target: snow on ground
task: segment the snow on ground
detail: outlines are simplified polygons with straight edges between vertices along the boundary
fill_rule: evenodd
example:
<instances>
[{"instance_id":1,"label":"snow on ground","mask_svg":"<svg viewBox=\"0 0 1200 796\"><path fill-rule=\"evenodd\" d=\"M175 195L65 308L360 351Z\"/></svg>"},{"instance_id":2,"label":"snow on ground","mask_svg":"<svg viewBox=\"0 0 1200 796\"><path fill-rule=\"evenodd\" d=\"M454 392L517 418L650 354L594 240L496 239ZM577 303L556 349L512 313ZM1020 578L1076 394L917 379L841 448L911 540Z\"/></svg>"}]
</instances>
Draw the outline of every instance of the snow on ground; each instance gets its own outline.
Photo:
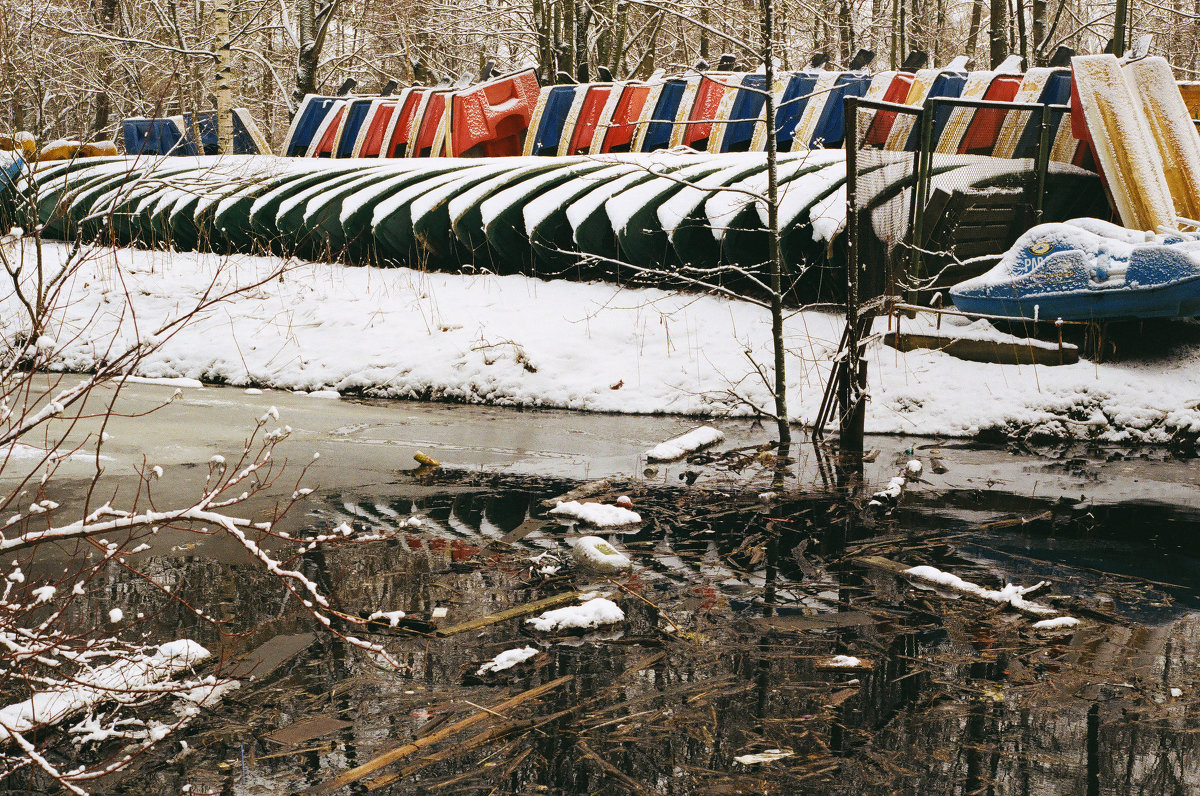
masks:
<instances>
[{"instance_id":1,"label":"snow on ground","mask_svg":"<svg viewBox=\"0 0 1200 796\"><path fill-rule=\"evenodd\" d=\"M751 413L745 403L729 399L734 390L762 407L771 402L751 363L771 362L767 312L748 303L647 289L622 290L609 285L537 280L516 276L458 275L294 262L291 271L219 306L173 337L143 362L135 375L342 394L357 391L384 397L419 398L611 412L710 415ZM1192 365L1200 349L1191 346L1149 362L1035 367L965 362L933 349L901 353L876 343L870 351L869 432L961 436L1031 433L1112 441L1167 441L1175 428L1200 427L1200 369ZM176 315L216 279L223 288L248 284L277 267L278 259L99 248L65 286L56 329L57 367L86 371L102 356L115 333L126 343L134 336L133 316L126 310L123 285L129 290L140 331ZM789 405L795 421L810 422L816 413L843 322L834 313L802 312L787 320ZM22 317L12 294L0 298L0 334L9 341L21 334ZM1003 339L982 321L967 327L946 316L941 330ZM66 247L47 243L45 255L61 259ZM924 330L929 322L904 320L903 331Z\"/></svg>"}]
</instances>

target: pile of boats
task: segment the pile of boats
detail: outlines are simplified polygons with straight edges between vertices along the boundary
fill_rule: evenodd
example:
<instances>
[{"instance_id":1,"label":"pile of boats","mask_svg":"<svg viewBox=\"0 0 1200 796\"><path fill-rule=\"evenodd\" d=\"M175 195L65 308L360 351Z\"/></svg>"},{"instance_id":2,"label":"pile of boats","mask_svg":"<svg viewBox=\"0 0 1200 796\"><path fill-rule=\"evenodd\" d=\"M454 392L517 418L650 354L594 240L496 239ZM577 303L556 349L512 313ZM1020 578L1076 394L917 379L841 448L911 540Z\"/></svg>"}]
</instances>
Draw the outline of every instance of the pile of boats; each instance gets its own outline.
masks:
<instances>
[{"instance_id":1,"label":"pile of boats","mask_svg":"<svg viewBox=\"0 0 1200 796\"><path fill-rule=\"evenodd\" d=\"M1073 104L1079 108L1079 134L1093 153L1122 227L1091 219L1034 227L1015 243L991 271L953 287L949 293L957 307L967 312L1030 320L1098 320L1163 317L1192 317L1200 313L1200 194L1200 137L1165 59L1145 58L1123 63L1111 55L1075 57Z\"/></svg>"},{"instance_id":2,"label":"pile of boats","mask_svg":"<svg viewBox=\"0 0 1200 796\"><path fill-rule=\"evenodd\" d=\"M539 87L531 69L464 87L405 87L393 96L353 97L307 96L296 114L280 154L293 157L364 158L490 156L560 156L653 151L681 147L712 154L766 150L765 73L697 69L694 73L676 77L655 76L645 81L609 81ZM994 70L966 71L967 58L957 58L940 68L924 67L924 55L915 53L901 69L872 73L865 69L870 53L861 54L847 71L829 70L821 57L802 70L780 74L772 88L776 101L775 135L780 152L841 148L845 137L844 99L857 97L916 107L935 97L1055 105L1051 120L1056 161L1073 163L1082 153L1068 130L1071 72L1064 64L1071 52L1064 51L1053 66L1020 72L1020 58L1013 56ZM992 109L979 113L973 107L939 120L935 134L940 151L949 154L996 154L1002 157L1026 157L1038 146L1040 120L1017 114ZM867 134L867 144L882 149L913 152L920 143L912 118L887 113L878 115Z\"/></svg>"},{"instance_id":3,"label":"pile of boats","mask_svg":"<svg viewBox=\"0 0 1200 796\"><path fill-rule=\"evenodd\" d=\"M310 259L528 275L546 278L603 279L620 283L694 287L699 279L745 295L761 295L767 248L766 206L755 198L766 189L765 160L761 153L708 154L666 152L547 158L328 160L275 158L270 156L80 160L41 167L18 179L19 195L35 196L44 237L104 239L115 243L227 252L295 254ZM784 153L779 160L781 247L798 302L836 295L845 281L837 256L845 242L846 199L844 151ZM1091 200L1099 186L1094 175L1061 163L1051 168L1048 184L1057 200L1053 218L1070 218L1078 201ZM956 155L938 177L946 179L963 170L983 189L1026 167L1020 160L1002 161L1008 166L980 172L976 156ZM894 177L897 192L912 184L911 169ZM12 223L25 224L29 207L16 204Z\"/></svg>"},{"instance_id":4,"label":"pile of boats","mask_svg":"<svg viewBox=\"0 0 1200 796\"><path fill-rule=\"evenodd\" d=\"M711 285L746 295L762 294L767 247L765 189L764 73L731 71L723 64L682 77L540 86L531 69L469 85L404 88L386 96L309 96L295 116L280 158L264 155L206 157L213 119L127 120L126 135L141 157L80 159L28 169L17 176L7 210L16 224L41 223L46 237L107 239L116 243L229 252L297 254L312 259L677 286ZM913 58L896 71L866 72L867 54L842 72L819 63L777 76L776 85L782 254L796 303L837 296L843 284L846 202L845 101L852 96L880 101L860 121L858 148L884 153L858 170L877 184L856 212L910 207L918 175L912 153L921 147L919 116L902 107L932 109L927 196L941 189L987 195L1029 177L1033 154L1049 145L1039 220L1053 222L1090 214L1106 187L1114 209L1128 228L1180 230L1180 219L1200 217L1200 144L1181 94L1162 58L1121 63L1111 56L1070 57L1021 73L1014 58L989 71L966 71L964 58L936 70ZM262 150L261 135L240 115L242 147ZM146 157L160 147L189 157ZM931 104L937 98L979 100L983 103Z\"/></svg>"}]
</instances>

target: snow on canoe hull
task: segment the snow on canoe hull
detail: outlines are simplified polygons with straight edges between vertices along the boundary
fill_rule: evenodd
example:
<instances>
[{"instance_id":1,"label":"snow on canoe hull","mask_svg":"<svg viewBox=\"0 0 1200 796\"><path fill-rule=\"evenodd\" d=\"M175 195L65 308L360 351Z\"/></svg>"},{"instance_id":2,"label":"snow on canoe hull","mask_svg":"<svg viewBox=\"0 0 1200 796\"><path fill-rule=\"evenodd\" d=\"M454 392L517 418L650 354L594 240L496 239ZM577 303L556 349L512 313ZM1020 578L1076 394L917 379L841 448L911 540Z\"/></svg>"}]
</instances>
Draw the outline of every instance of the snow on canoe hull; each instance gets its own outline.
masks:
<instances>
[{"instance_id":1,"label":"snow on canoe hull","mask_svg":"<svg viewBox=\"0 0 1200 796\"><path fill-rule=\"evenodd\" d=\"M456 264L470 261L470 254L454 234L450 212L450 204L454 198L483 182L495 178L506 170L503 166L484 161L480 167L456 172L456 178L431 190L414 202L411 210L413 230L417 239L429 256L441 262Z\"/></svg>"},{"instance_id":2,"label":"snow on canoe hull","mask_svg":"<svg viewBox=\"0 0 1200 796\"><path fill-rule=\"evenodd\" d=\"M450 202L449 213L452 220L452 228L457 239L472 256L472 261L476 267L488 268L494 271L501 267L501 256L492 248L486 233L486 225L482 213L482 204L489 198L523 181L555 168L556 160L544 159L534 165L532 160L523 160L521 165L475 186L456 197Z\"/></svg>"},{"instance_id":3,"label":"snow on canoe hull","mask_svg":"<svg viewBox=\"0 0 1200 796\"><path fill-rule=\"evenodd\" d=\"M537 272L547 274L561 274L572 270L577 278L584 278L580 265L583 256L575 249L572 225L568 217L568 209L577 201L600 185L633 173L636 167L628 164L615 164L601 169L579 179L569 181L524 205L523 212L526 231Z\"/></svg>"},{"instance_id":4,"label":"snow on canoe hull","mask_svg":"<svg viewBox=\"0 0 1200 796\"><path fill-rule=\"evenodd\" d=\"M480 207L481 219L485 221L484 231L490 246L501 258L500 273L530 273L533 264L532 248L525 230L523 211L526 204L541 194L553 190L564 183L576 178L583 178L604 166L600 162L584 162L572 167L567 167L540 174L515 184L487 199Z\"/></svg>"}]
</instances>

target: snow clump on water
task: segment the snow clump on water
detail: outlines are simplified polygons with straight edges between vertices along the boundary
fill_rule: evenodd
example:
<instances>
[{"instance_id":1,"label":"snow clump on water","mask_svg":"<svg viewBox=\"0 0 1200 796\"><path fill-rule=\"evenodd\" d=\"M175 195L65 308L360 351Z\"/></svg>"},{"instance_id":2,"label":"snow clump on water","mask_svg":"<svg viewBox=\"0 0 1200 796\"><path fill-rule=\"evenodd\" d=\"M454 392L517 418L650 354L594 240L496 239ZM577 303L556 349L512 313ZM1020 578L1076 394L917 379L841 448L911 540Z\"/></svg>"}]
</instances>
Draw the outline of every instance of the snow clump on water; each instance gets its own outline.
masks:
<instances>
[{"instance_id":1,"label":"snow clump on water","mask_svg":"<svg viewBox=\"0 0 1200 796\"><path fill-rule=\"evenodd\" d=\"M485 663L477 670L476 675L481 676L491 673L497 673L509 669L534 657L538 654L538 650L531 646L508 650L501 653L491 660Z\"/></svg>"},{"instance_id":2,"label":"snow clump on water","mask_svg":"<svg viewBox=\"0 0 1200 796\"><path fill-rule=\"evenodd\" d=\"M624 612L612 601L606 598L596 597L576 606L571 606L546 612L537 617L527 619L526 623L532 625L534 630L542 632L553 632L567 630L588 630L621 622L625 619Z\"/></svg>"},{"instance_id":3,"label":"snow clump on water","mask_svg":"<svg viewBox=\"0 0 1200 796\"><path fill-rule=\"evenodd\" d=\"M549 514L576 520L595 527L611 527L641 523L641 517L638 513L622 507L598 503L581 503L577 501L559 502L554 509L550 510Z\"/></svg>"}]
</instances>

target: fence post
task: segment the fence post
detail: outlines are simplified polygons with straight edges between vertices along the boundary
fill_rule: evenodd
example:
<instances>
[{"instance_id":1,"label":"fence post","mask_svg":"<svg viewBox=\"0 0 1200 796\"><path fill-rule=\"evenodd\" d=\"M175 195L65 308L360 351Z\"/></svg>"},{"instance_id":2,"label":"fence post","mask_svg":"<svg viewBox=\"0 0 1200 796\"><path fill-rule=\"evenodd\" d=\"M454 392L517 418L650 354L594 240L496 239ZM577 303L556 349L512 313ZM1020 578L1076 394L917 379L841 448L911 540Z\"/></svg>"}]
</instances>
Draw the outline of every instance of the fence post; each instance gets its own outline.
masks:
<instances>
[{"instance_id":1,"label":"fence post","mask_svg":"<svg viewBox=\"0 0 1200 796\"><path fill-rule=\"evenodd\" d=\"M920 133L918 150L915 154L913 200L910 213L912 236L910 241L911 253L908 262L908 272L917 278L924 277L924 268L922 255L924 210L928 202L928 189L931 176L932 146L932 130L939 98L930 98L919 110ZM910 291L909 300L916 303L915 291Z\"/></svg>"},{"instance_id":2,"label":"fence post","mask_svg":"<svg viewBox=\"0 0 1200 796\"><path fill-rule=\"evenodd\" d=\"M1043 216L1043 210L1045 187L1052 145L1049 134L1049 118L1050 106L1046 104L1041 104L1039 142L1037 154L1035 195L1033 204L1035 224L1041 223Z\"/></svg>"},{"instance_id":3,"label":"fence post","mask_svg":"<svg viewBox=\"0 0 1200 796\"><path fill-rule=\"evenodd\" d=\"M860 307L859 292L861 268L857 197L857 152L859 144L858 117L858 97L847 97L844 101L845 116L848 121L846 142L847 228L846 266L847 270L846 321L844 359L835 366L841 369L840 388L838 392L840 414L839 445L842 451L861 453L863 446L863 389L865 385L865 362L860 362Z\"/></svg>"}]
</instances>

